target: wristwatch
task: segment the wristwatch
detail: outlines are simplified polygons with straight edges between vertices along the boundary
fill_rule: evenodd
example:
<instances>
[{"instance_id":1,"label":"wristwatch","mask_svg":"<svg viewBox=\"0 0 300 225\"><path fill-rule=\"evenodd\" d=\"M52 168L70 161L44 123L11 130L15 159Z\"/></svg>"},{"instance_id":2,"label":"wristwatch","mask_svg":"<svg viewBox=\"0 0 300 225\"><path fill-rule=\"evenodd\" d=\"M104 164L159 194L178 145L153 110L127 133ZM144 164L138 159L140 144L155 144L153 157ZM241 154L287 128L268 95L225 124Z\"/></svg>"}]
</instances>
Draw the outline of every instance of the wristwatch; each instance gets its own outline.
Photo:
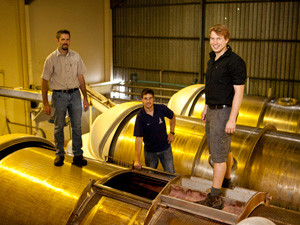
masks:
<instances>
[{"instance_id":1,"label":"wristwatch","mask_svg":"<svg viewBox=\"0 0 300 225\"><path fill-rule=\"evenodd\" d=\"M175 135L175 132L169 132L174 135Z\"/></svg>"}]
</instances>

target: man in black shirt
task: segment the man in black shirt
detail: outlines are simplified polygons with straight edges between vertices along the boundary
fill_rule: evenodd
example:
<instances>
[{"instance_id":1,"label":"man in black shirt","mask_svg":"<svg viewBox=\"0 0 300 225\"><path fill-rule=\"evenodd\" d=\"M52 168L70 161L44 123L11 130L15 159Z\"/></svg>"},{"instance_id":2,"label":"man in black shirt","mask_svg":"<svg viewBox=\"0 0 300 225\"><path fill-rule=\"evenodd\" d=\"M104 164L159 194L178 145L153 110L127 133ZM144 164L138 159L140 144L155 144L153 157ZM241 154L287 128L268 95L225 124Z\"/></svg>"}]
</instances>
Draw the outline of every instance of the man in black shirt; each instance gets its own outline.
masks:
<instances>
[{"instance_id":1,"label":"man in black shirt","mask_svg":"<svg viewBox=\"0 0 300 225\"><path fill-rule=\"evenodd\" d=\"M175 122L175 114L167 106L160 104L154 104L154 94L153 90L149 89L144 89L141 94L141 99L143 104L143 108L138 112L136 119L134 131L134 136L136 136L135 147L135 160L134 167L137 169L141 169L140 155L142 148L142 142L144 142L144 154L145 162L146 166L157 169L158 163L158 159L159 159L165 171L172 173L175 173L173 161L172 149L170 144L174 139ZM166 126L164 117L170 118L170 132L168 135L166 131Z\"/></svg>"},{"instance_id":2,"label":"man in black shirt","mask_svg":"<svg viewBox=\"0 0 300 225\"><path fill-rule=\"evenodd\" d=\"M208 148L214 163L213 174L213 184L210 192L207 197L201 204L218 209L222 209L224 205L221 195L221 187L232 188L230 175L233 162L233 158L230 147L231 143L231 135L235 132L236 126L236 121L243 96L245 80L246 80L246 66L244 61L241 57L234 53L228 44L230 34L228 28L224 25L219 24L212 27L209 32L210 40L210 44L213 51L210 54L206 76L205 94L206 102L205 107L201 115L201 119L206 123L206 129Z\"/></svg>"}]
</instances>

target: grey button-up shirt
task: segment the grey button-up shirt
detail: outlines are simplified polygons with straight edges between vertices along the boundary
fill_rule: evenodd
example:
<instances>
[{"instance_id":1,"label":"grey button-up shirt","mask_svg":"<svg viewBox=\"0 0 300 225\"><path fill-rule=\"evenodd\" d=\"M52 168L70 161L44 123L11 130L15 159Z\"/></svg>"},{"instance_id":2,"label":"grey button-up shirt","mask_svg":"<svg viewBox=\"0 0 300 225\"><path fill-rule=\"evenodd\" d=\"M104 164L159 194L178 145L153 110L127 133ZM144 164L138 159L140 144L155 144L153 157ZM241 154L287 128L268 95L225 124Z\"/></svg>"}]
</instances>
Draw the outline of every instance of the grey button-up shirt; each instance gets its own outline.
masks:
<instances>
[{"instance_id":1,"label":"grey button-up shirt","mask_svg":"<svg viewBox=\"0 0 300 225\"><path fill-rule=\"evenodd\" d=\"M50 88L53 90L63 90L77 88L79 87L79 82L77 76L86 73L86 68L79 54L73 50L69 50L66 56L64 56L60 53L58 49L57 49L49 55L46 59L41 77L46 80L50 82Z\"/></svg>"}]
</instances>

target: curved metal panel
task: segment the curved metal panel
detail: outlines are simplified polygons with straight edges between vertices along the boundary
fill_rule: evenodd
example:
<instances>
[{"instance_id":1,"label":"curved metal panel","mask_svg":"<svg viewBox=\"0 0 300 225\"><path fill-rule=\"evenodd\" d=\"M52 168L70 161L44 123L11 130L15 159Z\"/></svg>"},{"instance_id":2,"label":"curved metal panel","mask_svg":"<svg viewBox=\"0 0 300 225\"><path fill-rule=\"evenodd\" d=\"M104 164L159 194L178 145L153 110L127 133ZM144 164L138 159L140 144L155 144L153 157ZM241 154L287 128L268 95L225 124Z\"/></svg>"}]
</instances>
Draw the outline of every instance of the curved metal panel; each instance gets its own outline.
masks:
<instances>
[{"instance_id":1,"label":"curved metal panel","mask_svg":"<svg viewBox=\"0 0 300 225\"><path fill-rule=\"evenodd\" d=\"M263 119L261 123L260 122L259 127L263 127L269 124L270 124L274 125L277 129L277 130L295 133L300 133L300 106L299 102L295 105L288 106L290 105L284 106L277 103L279 102L273 100L267 104Z\"/></svg>"},{"instance_id":2,"label":"curved metal panel","mask_svg":"<svg viewBox=\"0 0 300 225\"><path fill-rule=\"evenodd\" d=\"M72 166L72 157L66 156L64 167L55 167L53 163L55 156L54 152L41 148L32 147L19 150L2 159L0 165L0 172L1 186L0 190L1 202L0 206L1 216L0 224L66 224L67 220L73 209L83 189L90 181L90 179L100 179L113 171L125 169L120 167L90 160L87 166L83 168Z\"/></svg>"},{"instance_id":3,"label":"curved metal panel","mask_svg":"<svg viewBox=\"0 0 300 225\"><path fill-rule=\"evenodd\" d=\"M269 130L263 135L256 146L252 156L251 164L251 169L249 172L249 184L247 187L251 189L265 189L272 195L273 199L272 204L289 209L300 211L300 137L296 134L291 134Z\"/></svg>"},{"instance_id":4,"label":"curved metal panel","mask_svg":"<svg viewBox=\"0 0 300 225\"><path fill-rule=\"evenodd\" d=\"M199 84L195 84L184 88L182 89L178 92L174 94L170 100L169 99L168 107L173 110L173 112L177 115L189 115L189 112L191 109L192 104L198 93L199 93L204 89L204 85Z\"/></svg>"},{"instance_id":5,"label":"curved metal panel","mask_svg":"<svg viewBox=\"0 0 300 225\"><path fill-rule=\"evenodd\" d=\"M102 224L125 224L123 225L132 224L143 224L144 221L147 214L148 210L141 208L131 204L105 197L102 197L98 203L89 213L82 222L81 224L97 225Z\"/></svg>"},{"instance_id":6,"label":"curved metal panel","mask_svg":"<svg viewBox=\"0 0 300 225\"><path fill-rule=\"evenodd\" d=\"M124 103L116 106L104 112L95 120L91 129L89 140L89 149L90 153L94 158L104 160L107 155L108 157L109 147L117 127L120 122L130 113L134 110L142 106L141 102L127 102L129 103Z\"/></svg>"},{"instance_id":7,"label":"curved metal panel","mask_svg":"<svg viewBox=\"0 0 300 225\"><path fill-rule=\"evenodd\" d=\"M51 142L47 140L46 139L31 135L25 134L21 134L15 133L17 134L11 134L0 136L0 151L1 151L7 148L21 143L28 142L37 142L42 143L49 146L54 148L55 147L54 143Z\"/></svg>"}]
</instances>

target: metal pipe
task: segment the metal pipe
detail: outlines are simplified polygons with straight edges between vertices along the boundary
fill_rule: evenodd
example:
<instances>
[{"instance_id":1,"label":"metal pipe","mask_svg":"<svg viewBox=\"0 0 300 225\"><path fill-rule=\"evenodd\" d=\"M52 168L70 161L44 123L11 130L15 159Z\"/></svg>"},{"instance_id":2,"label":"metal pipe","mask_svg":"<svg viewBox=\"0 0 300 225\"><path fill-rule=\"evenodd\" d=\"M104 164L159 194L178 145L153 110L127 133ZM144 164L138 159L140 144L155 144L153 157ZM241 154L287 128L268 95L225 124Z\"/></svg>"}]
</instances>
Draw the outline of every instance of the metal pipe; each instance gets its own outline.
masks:
<instances>
[{"instance_id":1,"label":"metal pipe","mask_svg":"<svg viewBox=\"0 0 300 225\"><path fill-rule=\"evenodd\" d=\"M153 84L164 85L178 87L186 87L186 85L183 85L171 83L160 82L152 81L142 80L138 80L135 82L140 83Z\"/></svg>"}]
</instances>

